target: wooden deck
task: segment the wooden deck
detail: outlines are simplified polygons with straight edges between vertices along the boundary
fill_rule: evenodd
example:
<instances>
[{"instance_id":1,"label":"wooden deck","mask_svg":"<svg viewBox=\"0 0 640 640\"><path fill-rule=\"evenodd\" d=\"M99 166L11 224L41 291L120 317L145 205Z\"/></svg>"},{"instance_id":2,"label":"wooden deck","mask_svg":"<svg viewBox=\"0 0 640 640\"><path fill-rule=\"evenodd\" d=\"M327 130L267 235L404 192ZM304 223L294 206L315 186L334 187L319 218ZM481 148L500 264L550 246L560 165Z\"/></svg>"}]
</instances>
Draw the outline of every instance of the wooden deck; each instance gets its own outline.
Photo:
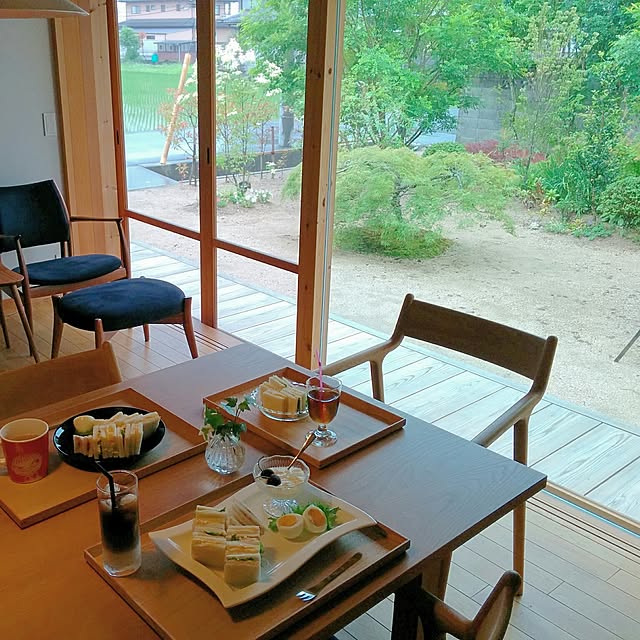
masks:
<instances>
[{"instance_id":1,"label":"wooden deck","mask_svg":"<svg viewBox=\"0 0 640 640\"><path fill-rule=\"evenodd\" d=\"M511 640L635 640L640 639L640 546L638 537L544 492L532 500L528 511L526 589L523 597L517 602L507 637ZM463 435L474 433L476 424L494 415L499 404L508 402L520 392L507 382L497 383L496 379L416 348L410 348L393 355L388 372L396 377L392 400L399 406L412 395L421 398L421 415ZM472 616L502 571L511 565L511 518L507 516L455 552L446 600L468 616ZM238 334L290 356L293 348L291 303L240 284L221 280L220 302L224 328L236 328ZM151 342L145 345L141 329L120 332L112 340L125 376L132 377L190 359L182 330L171 325L151 327ZM574 411L551 399L538 411L532 436L532 448L537 464L603 425L607 433L619 428L624 442L625 435L637 437L633 430L623 429L606 420ZM137 247L133 248L135 274L169 278L197 297L197 269ZM339 640L389 640L392 603L388 599L338 633ZM332 358L354 351L378 336L335 320L331 348ZM18 316L11 312L8 319L13 345L9 351L0 346L0 370L31 364ZM51 307L47 300L36 302L36 342L44 358L49 355L51 331ZM232 345L233 339L196 322L197 341L202 354ZM92 335L66 326L61 353L71 353L92 347ZM564 468L598 469L597 459L592 463L586 449L575 461L567 458ZM361 372L354 372L348 383L364 386L365 378ZM606 460L606 437L599 456ZM254 306L241 304L252 296ZM409 390L400 391L400 380ZM456 381L464 391L455 392ZM155 259L153 268L145 261Z\"/></svg>"},{"instance_id":2,"label":"wooden deck","mask_svg":"<svg viewBox=\"0 0 640 640\"><path fill-rule=\"evenodd\" d=\"M640 522L640 426L627 425L551 397L546 397L533 415L530 428L530 464L546 474L552 482ZM392 405L466 438L472 437L524 393L524 388L515 383L418 345L403 345L387 357L385 364L386 399ZM292 301L253 285L244 284L221 277L219 281L219 305L220 329L291 359L294 352L295 306ZM134 245L131 250L134 274L165 279L181 287L194 298L195 314L199 308L199 275L197 267L148 247ZM339 318L331 318L329 325L328 363L378 342L387 337ZM364 365L341 375L344 383L365 393L371 393L368 367ZM511 434L506 434L491 447L501 454L511 455Z\"/></svg>"}]
</instances>

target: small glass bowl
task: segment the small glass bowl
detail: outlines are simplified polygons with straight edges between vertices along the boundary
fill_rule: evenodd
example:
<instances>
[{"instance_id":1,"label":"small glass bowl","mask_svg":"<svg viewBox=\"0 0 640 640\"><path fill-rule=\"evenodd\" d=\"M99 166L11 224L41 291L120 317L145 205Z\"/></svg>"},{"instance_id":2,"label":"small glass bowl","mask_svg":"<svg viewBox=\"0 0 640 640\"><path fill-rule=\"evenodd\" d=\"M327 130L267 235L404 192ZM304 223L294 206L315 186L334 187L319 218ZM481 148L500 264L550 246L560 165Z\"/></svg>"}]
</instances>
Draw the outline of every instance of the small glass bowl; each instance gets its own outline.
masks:
<instances>
[{"instance_id":1,"label":"small glass bowl","mask_svg":"<svg viewBox=\"0 0 640 640\"><path fill-rule=\"evenodd\" d=\"M295 498L307 484L310 474L309 467L299 458L290 469L285 470L295 456L285 455L274 455L260 458L255 465L253 471L254 482L267 497L263 505L265 512L272 517L278 517L293 510L297 505ZM262 475L265 470L270 470L281 479L281 484L277 486L266 483L270 476Z\"/></svg>"},{"instance_id":2,"label":"small glass bowl","mask_svg":"<svg viewBox=\"0 0 640 640\"><path fill-rule=\"evenodd\" d=\"M306 402L303 410L293 413L288 413L271 410L263 406L260 400L259 386L253 391L252 396L259 410L267 417L276 421L291 422L305 419L308 415L308 405ZM293 382L292 385L305 390L305 385L300 383Z\"/></svg>"}]
</instances>

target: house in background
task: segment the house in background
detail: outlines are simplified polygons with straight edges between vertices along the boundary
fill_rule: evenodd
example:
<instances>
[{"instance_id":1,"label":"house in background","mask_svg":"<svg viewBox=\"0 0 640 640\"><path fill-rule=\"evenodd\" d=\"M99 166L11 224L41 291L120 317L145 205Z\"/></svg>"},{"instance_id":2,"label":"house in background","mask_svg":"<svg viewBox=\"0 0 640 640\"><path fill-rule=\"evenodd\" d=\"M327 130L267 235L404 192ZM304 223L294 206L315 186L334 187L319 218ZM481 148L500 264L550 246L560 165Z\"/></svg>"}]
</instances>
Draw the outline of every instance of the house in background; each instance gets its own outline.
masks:
<instances>
[{"instance_id":1,"label":"house in background","mask_svg":"<svg viewBox=\"0 0 640 640\"><path fill-rule=\"evenodd\" d=\"M120 23L120 27L129 27L139 34L141 46L141 55L148 61L156 54L155 62L181 62L185 53L191 53L195 59L196 53L196 6L194 0L172 1L160 3L141 0L119 0L125 7L125 19ZM216 44L224 45L237 36L242 13L251 7L253 0L238 0L231 2L224 0L216 0L215 5L216 27Z\"/></svg>"}]
</instances>

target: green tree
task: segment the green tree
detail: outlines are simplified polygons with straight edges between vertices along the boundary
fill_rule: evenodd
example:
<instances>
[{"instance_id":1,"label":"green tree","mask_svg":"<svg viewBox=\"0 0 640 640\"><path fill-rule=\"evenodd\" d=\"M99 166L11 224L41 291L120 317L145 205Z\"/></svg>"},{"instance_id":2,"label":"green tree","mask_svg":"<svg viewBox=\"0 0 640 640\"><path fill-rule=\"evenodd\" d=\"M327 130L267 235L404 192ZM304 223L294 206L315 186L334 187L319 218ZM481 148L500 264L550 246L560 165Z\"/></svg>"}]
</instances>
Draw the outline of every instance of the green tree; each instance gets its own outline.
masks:
<instances>
[{"instance_id":1,"label":"green tree","mask_svg":"<svg viewBox=\"0 0 640 640\"><path fill-rule=\"evenodd\" d=\"M522 76L512 78L510 83L513 106L505 121L506 133L509 142L514 143L528 152L523 167L526 179L533 155L540 152L548 154L576 129L575 118L582 105L586 79L585 58L592 47L587 35L580 27L580 19L575 9L568 11L556 11L550 4L544 3L539 12L530 19L527 35L516 43L520 59L526 63Z\"/></svg>"},{"instance_id":2,"label":"green tree","mask_svg":"<svg viewBox=\"0 0 640 640\"><path fill-rule=\"evenodd\" d=\"M125 49L125 54L124 59L128 62L137 62L140 58L140 41L138 33L129 27L124 26L120 30L120 46Z\"/></svg>"},{"instance_id":3,"label":"green tree","mask_svg":"<svg viewBox=\"0 0 640 640\"><path fill-rule=\"evenodd\" d=\"M279 68L274 65L267 65L264 72L255 69L247 70L254 62L253 54L242 51L236 40L232 38L226 46L216 48L216 115L217 137L220 147L217 157L218 165L231 176L237 188L246 189L253 158L259 145L263 125L277 115L278 105L277 100L278 90L268 89L270 79L276 79L280 74Z\"/></svg>"},{"instance_id":4,"label":"green tree","mask_svg":"<svg viewBox=\"0 0 640 640\"><path fill-rule=\"evenodd\" d=\"M347 3L346 13L340 135L343 143L352 147L369 145L388 146L412 145L421 134L455 125L448 110L452 107L470 108L477 103L466 91L473 77L484 71L511 72L514 63L509 45L507 16L502 0L471 2L467 0L362 0ZM268 60L282 68L282 73L274 85L281 89L286 103L293 105L298 115L302 113L306 48L306 4L298 0L260 0L241 23L241 40L258 53L258 65Z\"/></svg>"},{"instance_id":5,"label":"green tree","mask_svg":"<svg viewBox=\"0 0 640 640\"><path fill-rule=\"evenodd\" d=\"M369 147L339 152L336 182L335 221L335 241L337 246L345 249L408 258L433 257L443 252L451 242L442 235L441 223L446 216L455 215L458 221L467 224L486 219L500 219L509 230L513 224L504 209L514 192L516 177L511 170L494 162L483 154L437 152L423 158L407 148L396 149ZM283 192L284 197L295 197L299 194L301 173L299 167L290 174Z\"/></svg>"}]
</instances>

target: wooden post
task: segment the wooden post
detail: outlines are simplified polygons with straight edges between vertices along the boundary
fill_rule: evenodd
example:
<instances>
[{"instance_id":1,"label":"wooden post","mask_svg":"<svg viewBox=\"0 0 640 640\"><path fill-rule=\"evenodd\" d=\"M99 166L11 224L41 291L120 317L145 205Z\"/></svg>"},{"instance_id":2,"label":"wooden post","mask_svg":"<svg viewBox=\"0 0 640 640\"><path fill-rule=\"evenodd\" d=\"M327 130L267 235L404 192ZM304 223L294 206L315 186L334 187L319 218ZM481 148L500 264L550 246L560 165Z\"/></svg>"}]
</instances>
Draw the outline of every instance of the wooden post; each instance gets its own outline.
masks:
<instances>
[{"instance_id":1,"label":"wooden post","mask_svg":"<svg viewBox=\"0 0 640 640\"><path fill-rule=\"evenodd\" d=\"M188 71L191 61L191 53L185 53L182 67L173 107L171 119L170 121L164 146L159 163L162 165L166 164L168 155L174 134L179 110L179 102L184 90Z\"/></svg>"},{"instance_id":2,"label":"wooden post","mask_svg":"<svg viewBox=\"0 0 640 640\"><path fill-rule=\"evenodd\" d=\"M199 145L200 246L201 304L201 321L210 326L217 326L217 251L214 241L216 237L216 165L215 56L215 35L213 5L209 0L196 0L198 55L197 63L198 67L199 123L198 131Z\"/></svg>"},{"instance_id":3,"label":"wooden post","mask_svg":"<svg viewBox=\"0 0 640 640\"><path fill-rule=\"evenodd\" d=\"M102 217L118 216L117 187L111 101L111 89L108 60L107 7L99 0L77 0L77 4L88 12L89 16L67 17L51 21L59 92L60 129L65 180L65 198L71 215ZM73 245L75 253L119 253L119 238L116 225L98 224L73 225Z\"/></svg>"},{"instance_id":4,"label":"wooden post","mask_svg":"<svg viewBox=\"0 0 640 640\"><path fill-rule=\"evenodd\" d=\"M345 4L344 0L320 0L309 3L303 156L297 307L296 345L295 362L303 366L314 367L313 355L317 348L324 362L326 353L333 216L334 186L331 182L335 173L340 91Z\"/></svg>"}]
</instances>

